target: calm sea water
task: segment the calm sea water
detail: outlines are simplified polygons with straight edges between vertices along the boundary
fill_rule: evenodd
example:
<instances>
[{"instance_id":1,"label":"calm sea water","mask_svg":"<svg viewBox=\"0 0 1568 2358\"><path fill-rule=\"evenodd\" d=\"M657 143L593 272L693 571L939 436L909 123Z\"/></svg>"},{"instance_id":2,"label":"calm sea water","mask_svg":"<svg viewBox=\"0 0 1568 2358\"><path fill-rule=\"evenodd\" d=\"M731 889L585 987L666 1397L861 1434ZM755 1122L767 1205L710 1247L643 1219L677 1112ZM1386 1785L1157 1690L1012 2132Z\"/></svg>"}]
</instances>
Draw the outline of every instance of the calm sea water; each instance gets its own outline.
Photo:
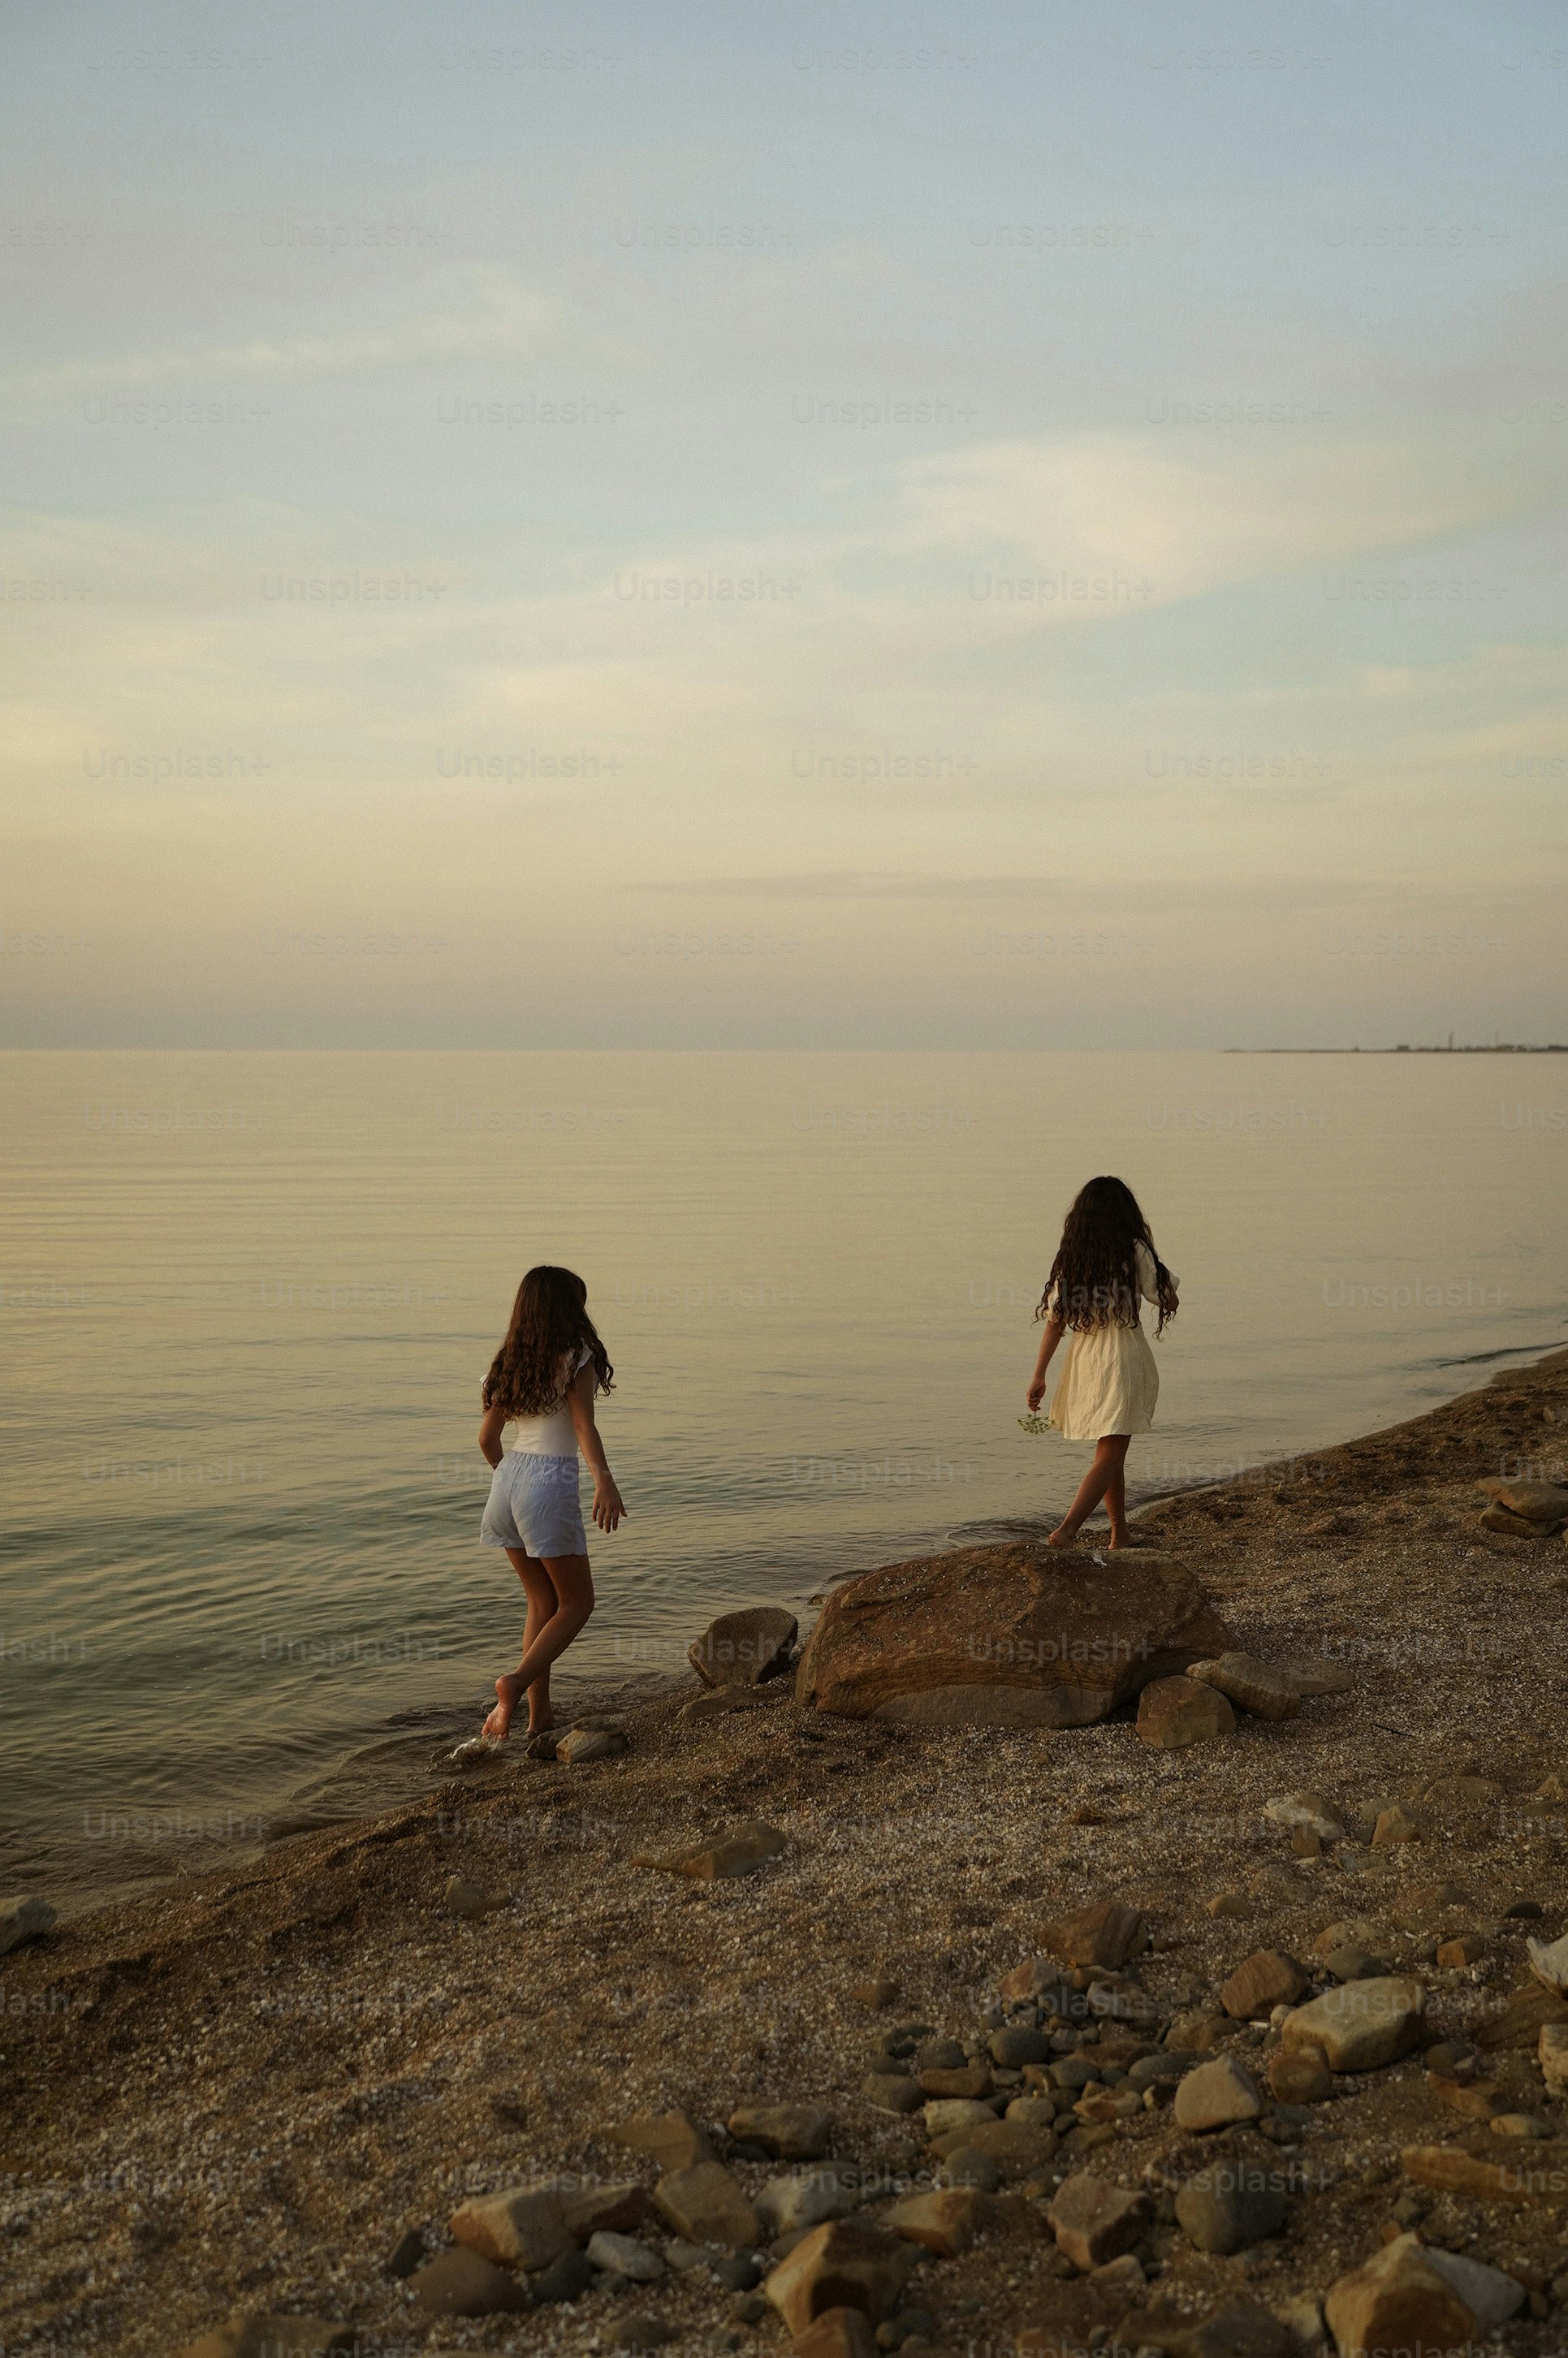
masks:
<instances>
[{"instance_id":1,"label":"calm sea water","mask_svg":"<svg viewBox=\"0 0 1568 2358\"><path fill-rule=\"evenodd\" d=\"M1100 1169L1129 1179L1183 1288L1183 1313L1158 1347L1163 1386L1157 1433L1133 1444L1129 1487L1142 1498L1399 1420L1481 1381L1493 1360L1564 1339L1568 1068L1558 1058L1108 1055L72 1054L0 1057L7 1230L0 1287L7 1434L0 1616L0 1860L5 1888L46 1888L67 1905L150 1877L204 1867L311 1819L388 1804L427 1783L432 1743L470 1731L521 1637L520 1596L504 1558L477 1543L488 1476L474 1445L480 1383L524 1267L545 1259L579 1269L618 1372L600 1421L632 1518L613 1538L591 1535L600 1610L559 1678L561 1698L684 1666L685 1647L714 1612L750 1600L803 1606L826 1579L923 1549L1055 1520L1088 1452L1018 1429L1036 1338L1031 1317L1071 1192Z\"/></svg>"}]
</instances>

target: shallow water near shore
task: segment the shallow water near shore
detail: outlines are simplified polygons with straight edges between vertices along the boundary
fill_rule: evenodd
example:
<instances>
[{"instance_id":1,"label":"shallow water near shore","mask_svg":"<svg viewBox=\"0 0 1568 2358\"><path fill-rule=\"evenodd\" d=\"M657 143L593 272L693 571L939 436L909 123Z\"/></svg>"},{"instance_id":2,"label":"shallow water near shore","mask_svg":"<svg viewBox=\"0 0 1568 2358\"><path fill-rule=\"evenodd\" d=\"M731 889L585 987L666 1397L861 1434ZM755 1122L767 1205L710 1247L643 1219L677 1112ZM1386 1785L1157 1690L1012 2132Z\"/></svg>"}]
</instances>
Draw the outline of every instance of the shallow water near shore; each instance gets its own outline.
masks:
<instances>
[{"instance_id":1,"label":"shallow water near shore","mask_svg":"<svg viewBox=\"0 0 1568 2358\"><path fill-rule=\"evenodd\" d=\"M1094 1171L1118 1170L1137 1190L1183 1290L1183 1314L1156 1347L1163 1382L1156 1432L1133 1444L1129 1488L1141 1498L1294 1455L1402 1419L1564 1337L1568 1257L1560 1214L1568 1083L1558 1059L1063 1055L76 1054L5 1055L1 1133L10 1217L1 1282L8 1442L0 1598L0 1857L8 1885L72 1901L218 1863L311 1818L381 1808L428 1785L432 1747L467 1731L521 1637L520 1598L504 1558L477 1543L488 1474L474 1446L479 1386L524 1267L548 1258L580 1269L618 1374L600 1422L632 1516L617 1535L590 1537L600 1607L558 1682L561 1704L684 1670L686 1646L715 1611L751 1600L805 1606L825 1581L909 1552L1050 1526L1088 1453L1018 1429L1036 1339L1032 1316L1068 1196Z\"/></svg>"}]
</instances>

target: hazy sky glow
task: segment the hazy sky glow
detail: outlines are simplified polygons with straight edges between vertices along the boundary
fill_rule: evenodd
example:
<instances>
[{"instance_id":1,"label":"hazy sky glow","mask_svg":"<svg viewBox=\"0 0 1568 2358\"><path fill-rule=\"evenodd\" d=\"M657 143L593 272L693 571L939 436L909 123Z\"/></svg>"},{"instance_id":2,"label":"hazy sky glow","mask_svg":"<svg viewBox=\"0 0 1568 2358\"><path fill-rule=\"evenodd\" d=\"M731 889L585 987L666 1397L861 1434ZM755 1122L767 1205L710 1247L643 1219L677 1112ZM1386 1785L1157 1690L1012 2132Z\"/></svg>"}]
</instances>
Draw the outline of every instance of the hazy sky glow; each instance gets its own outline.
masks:
<instances>
[{"instance_id":1,"label":"hazy sky glow","mask_svg":"<svg viewBox=\"0 0 1568 2358\"><path fill-rule=\"evenodd\" d=\"M0 374L5 453L4 1045L1162 1045L1568 1036L1561 991L1568 686L1564 650L1564 26L1549 5L1011 5L873 14L820 0L686 0L542 12L481 5L107 8L88 4L7 25L0 245L11 334Z\"/></svg>"}]
</instances>

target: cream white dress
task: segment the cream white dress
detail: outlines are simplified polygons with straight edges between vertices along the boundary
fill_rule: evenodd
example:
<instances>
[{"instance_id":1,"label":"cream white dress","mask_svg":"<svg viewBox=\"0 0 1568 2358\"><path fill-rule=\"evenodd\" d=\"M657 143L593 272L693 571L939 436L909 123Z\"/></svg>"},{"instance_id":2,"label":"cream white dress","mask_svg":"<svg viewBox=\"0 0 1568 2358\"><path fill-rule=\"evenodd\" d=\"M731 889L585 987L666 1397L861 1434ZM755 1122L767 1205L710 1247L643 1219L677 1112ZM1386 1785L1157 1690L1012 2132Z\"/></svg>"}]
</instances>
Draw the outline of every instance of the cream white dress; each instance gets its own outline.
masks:
<instances>
[{"instance_id":1,"label":"cream white dress","mask_svg":"<svg viewBox=\"0 0 1568 2358\"><path fill-rule=\"evenodd\" d=\"M1153 1354L1140 1323L1072 1331L1063 1368L1049 1407L1048 1423L1069 1440L1097 1439L1106 1434L1129 1434L1151 1430L1159 1390L1159 1375ZM1134 1249L1140 1294L1147 1301L1157 1301L1155 1262L1147 1247L1139 1240ZM1059 1305L1059 1287L1049 1306L1054 1310Z\"/></svg>"}]
</instances>

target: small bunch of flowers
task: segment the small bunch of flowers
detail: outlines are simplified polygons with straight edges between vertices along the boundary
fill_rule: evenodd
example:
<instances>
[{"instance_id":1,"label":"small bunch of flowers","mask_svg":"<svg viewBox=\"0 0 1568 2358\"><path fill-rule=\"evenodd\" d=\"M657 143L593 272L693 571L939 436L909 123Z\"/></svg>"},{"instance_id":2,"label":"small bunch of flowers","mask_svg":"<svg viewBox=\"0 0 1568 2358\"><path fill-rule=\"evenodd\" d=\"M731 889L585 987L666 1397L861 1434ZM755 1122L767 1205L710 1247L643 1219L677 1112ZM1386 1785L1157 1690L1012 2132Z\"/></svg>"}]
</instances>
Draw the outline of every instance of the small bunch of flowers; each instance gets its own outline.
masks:
<instances>
[{"instance_id":1,"label":"small bunch of flowers","mask_svg":"<svg viewBox=\"0 0 1568 2358\"><path fill-rule=\"evenodd\" d=\"M1051 1429L1047 1419L1036 1410L1017 1420L1021 1429L1031 1435L1043 1435Z\"/></svg>"}]
</instances>

